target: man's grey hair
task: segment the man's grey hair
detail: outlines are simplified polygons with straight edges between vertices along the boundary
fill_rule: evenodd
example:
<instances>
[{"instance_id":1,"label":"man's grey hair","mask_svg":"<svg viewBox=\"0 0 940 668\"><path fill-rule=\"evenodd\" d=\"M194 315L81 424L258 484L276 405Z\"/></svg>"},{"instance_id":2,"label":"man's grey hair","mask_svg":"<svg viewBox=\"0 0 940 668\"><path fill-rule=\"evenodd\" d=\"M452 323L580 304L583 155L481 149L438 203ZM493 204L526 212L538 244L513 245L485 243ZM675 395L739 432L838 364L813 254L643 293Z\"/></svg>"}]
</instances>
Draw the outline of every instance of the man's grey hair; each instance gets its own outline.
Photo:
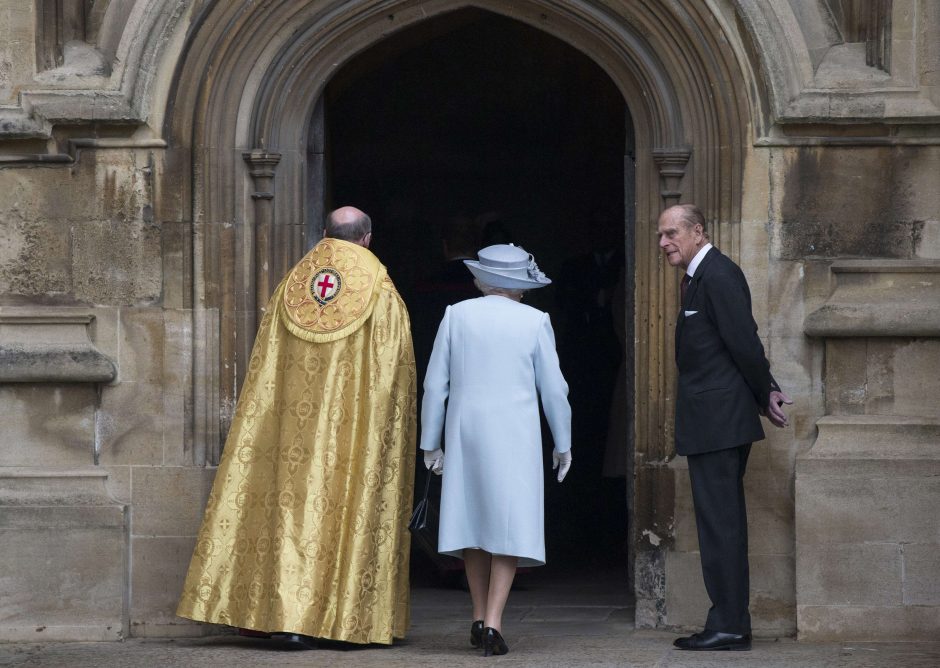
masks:
<instances>
[{"instance_id":1,"label":"man's grey hair","mask_svg":"<svg viewBox=\"0 0 940 668\"><path fill-rule=\"evenodd\" d=\"M474 283L478 290L485 295L500 295L515 299L520 297L528 290L524 289L514 289L491 286L478 278L474 278Z\"/></svg>"},{"instance_id":2,"label":"man's grey hair","mask_svg":"<svg viewBox=\"0 0 940 668\"><path fill-rule=\"evenodd\" d=\"M333 211L326 218L325 233L326 237L338 239L351 242L355 242L371 232L371 219L368 215L364 213L355 220L350 222L339 222L334 219Z\"/></svg>"},{"instance_id":3,"label":"man's grey hair","mask_svg":"<svg viewBox=\"0 0 940 668\"><path fill-rule=\"evenodd\" d=\"M705 239L709 239L708 230L704 215L700 208L693 204L680 204L672 207L680 211L679 219L687 229L694 229L696 224L701 225Z\"/></svg>"}]
</instances>

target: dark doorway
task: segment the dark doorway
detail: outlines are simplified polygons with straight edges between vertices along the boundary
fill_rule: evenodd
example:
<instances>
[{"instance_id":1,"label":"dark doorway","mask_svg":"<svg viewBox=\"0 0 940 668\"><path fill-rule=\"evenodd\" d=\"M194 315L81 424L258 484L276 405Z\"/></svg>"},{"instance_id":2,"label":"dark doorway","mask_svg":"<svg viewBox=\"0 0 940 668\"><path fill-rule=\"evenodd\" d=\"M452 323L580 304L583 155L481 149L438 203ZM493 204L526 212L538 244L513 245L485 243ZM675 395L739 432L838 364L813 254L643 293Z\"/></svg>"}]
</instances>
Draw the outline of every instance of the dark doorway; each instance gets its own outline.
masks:
<instances>
[{"instance_id":1,"label":"dark doorway","mask_svg":"<svg viewBox=\"0 0 940 668\"><path fill-rule=\"evenodd\" d=\"M623 348L632 349L633 314L627 306L633 280L627 267L632 267L632 124L623 96L598 64L555 37L518 22L481 10L466 8L394 34L347 64L328 85L314 122L315 156L311 154L312 178L326 196L313 210L351 203L370 213L374 222L373 249L386 266L409 307L413 321L420 382L442 309L421 296L422 279L443 262L443 231L457 221L472 221L480 247L484 228L531 251L554 285L526 295L526 303L551 313L574 414L574 468L563 486L546 477L546 538L549 567L619 571L627 582L628 488L631 422L632 355Z\"/></svg>"}]
</instances>

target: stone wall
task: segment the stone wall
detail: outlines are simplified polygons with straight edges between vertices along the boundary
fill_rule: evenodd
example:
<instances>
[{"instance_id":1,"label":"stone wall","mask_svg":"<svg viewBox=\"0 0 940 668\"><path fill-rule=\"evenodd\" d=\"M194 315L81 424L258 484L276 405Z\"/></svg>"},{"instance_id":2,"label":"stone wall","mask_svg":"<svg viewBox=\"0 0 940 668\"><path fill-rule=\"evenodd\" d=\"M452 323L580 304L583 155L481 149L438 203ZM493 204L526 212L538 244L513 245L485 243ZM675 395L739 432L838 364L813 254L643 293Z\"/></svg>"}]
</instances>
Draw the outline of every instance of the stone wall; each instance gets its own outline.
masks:
<instances>
[{"instance_id":1,"label":"stone wall","mask_svg":"<svg viewBox=\"0 0 940 668\"><path fill-rule=\"evenodd\" d=\"M940 409L936 400L940 382L940 260L843 260L832 262L826 274L815 277L827 294L825 302L806 317L806 332L820 340L825 349L826 416L818 421L819 434L813 448L799 457L796 474L796 525L798 621L801 637L816 639L914 639L928 637L940 626L940 537L935 516L940 505Z\"/></svg>"},{"instance_id":2,"label":"stone wall","mask_svg":"<svg viewBox=\"0 0 940 668\"><path fill-rule=\"evenodd\" d=\"M167 306L163 295L182 280L172 264L179 241L173 225L164 226L152 219L154 183L160 178L154 151L116 148L80 151L67 165L0 168L0 188L7 194L0 203L0 350L3 354L0 406L4 426L0 443L0 548L7 571L0 584L3 623L0 638L23 640L118 639L127 635L171 634L180 622L172 613L212 477L211 470L192 466L188 380L192 373L191 312Z\"/></svg>"}]
</instances>

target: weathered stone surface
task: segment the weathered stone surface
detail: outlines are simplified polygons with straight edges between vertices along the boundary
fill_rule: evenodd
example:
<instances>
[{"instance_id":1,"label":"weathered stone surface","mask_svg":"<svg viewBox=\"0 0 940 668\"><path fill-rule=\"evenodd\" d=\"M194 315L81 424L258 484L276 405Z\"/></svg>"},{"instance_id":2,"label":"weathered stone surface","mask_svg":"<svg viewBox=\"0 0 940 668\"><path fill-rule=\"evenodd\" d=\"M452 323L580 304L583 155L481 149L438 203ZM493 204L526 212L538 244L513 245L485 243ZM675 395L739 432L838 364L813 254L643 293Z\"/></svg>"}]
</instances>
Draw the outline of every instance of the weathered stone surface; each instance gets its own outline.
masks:
<instances>
[{"instance_id":1,"label":"weathered stone surface","mask_svg":"<svg viewBox=\"0 0 940 668\"><path fill-rule=\"evenodd\" d=\"M929 606L940 607L940 555L940 544L935 542L930 544L904 544L902 555L904 567L903 599L904 605L915 606ZM930 513L923 513L928 522L930 518Z\"/></svg>"},{"instance_id":2,"label":"weathered stone surface","mask_svg":"<svg viewBox=\"0 0 940 668\"><path fill-rule=\"evenodd\" d=\"M827 411L834 414L873 414L911 416L937 416L940 410L931 395L940 389L940 339L909 339L879 338L875 339L830 339L827 343L827 376L830 390L827 394Z\"/></svg>"},{"instance_id":3,"label":"weathered stone surface","mask_svg":"<svg viewBox=\"0 0 940 668\"><path fill-rule=\"evenodd\" d=\"M94 304L126 304L130 305L156 303L160 298L162 286L160 235L159 228L152 224L134 221L128 222L103 221L97 222L76 223L73 227L73 246L72 269L75 299Z\"/></svg>"},{"instance_id":4,"label":"weathered stone surface","mask_svg":"<svg viewBox=\"0 0 940 668\"><path fill-rule=\"evenodd\" d=\"M127 505L131 505L131 473L132 467L128 466L111 465L106 467L98 467L105 470L108 476L106 486L110 498L121 504Z\"/></svg>"},{"instance_id":5,"label":"weathered stone surface","mask_svg":"<svg viewBox=\"0 0 940 668\"><path fill-rule=\"evenodd\" d=\"M867 375L867 360L868 340L863 338L839 338L826 341L826 375L828 390L825 395L826 399L826 411L830 414L859 414L865 412Z\"/></svg>"},{"instance_id":6,"label":"weathered stone surface","mask_svg":"<svg viewBox=\"0 0 940 668\"><path fill-rule=\"evenodd\" d=\"M666 557L666 623L671 626L696 629L702 627L710 605L702 577L699 552L667 552Z\"/></svg>"},{"instance_id":7,"label":"weathered stone surface","mask_svg":"<svg viewBox=\"0 0 940 668\"><path fill-rule=\"evenodd\" d=\"M794 149L787 153L788 172L779 186L786 191L781 204L778 255L781 259L798 259L812 256L823 257L849 256L903 258L913 257L915 246L915 222L936 217L936 175L940 169L938 152L932 148L858 148L840 149L829 147ZM923 178L933 178L930 189L918 187ZM865 197L859 197L858 183L866 183Z\"/></svg>"},{"instance_id":8,"label":"weathered stone surface","mask_svg":"<svg viewBox=\"0 0 940 668\"><path fill-rule=\"evenodd\" d=\"M61 383L84 382L107 383L114 379L117 373L114 363L90 345L77 346L66 348L39 346L0 345L0 381L33 383L46 382Z\"/></svg>"},{"instance_id":9,"label":"weathered stone surface","mask_svg":"<svg viewBox=\"0 0 940 668\"><path fill-rule=\"evenodd\" d=\"M164 366L163 370L164 396L164 440L165 444L164 463L170 466L194 465L193 440L191 430L192 406L192 361L193 357L192 342L192 313L187 311L164 310Z\"/></svg>"},{"instance_id":10,"label":"weathered stone surface","mask_svg":"<svg viewBox=\"0 0 940 668\"><path fill-rule=\"evenodd\" d=\"M809 336L824 337L885 337L889 336L934 337L940 332L940 316L933 305L940 302L940 262L929 260L839 260L830 265L834 276L833 291L824 304L807 315L803 328Z\"/></svg>"},{"instance_id":11,"label":"weathered stone surface","mask_svg":"<svg viewBox=\"0 0 940 668\"><path fill-rule=\"evenodd\" d=\"M159 308L125 308L120 310L120 381L125 382L139 382L152 385L159 385L163 383L164 357L164 311Z\"/></svg>"},{"instance_id":12,"label":"weathered stone surface","mask_svg":"<svg viewBox=\"0 0 940 668\"><path fill-rule=\"evenodd\" d=\"M98 416L98 440L101 464L161 465L163 461L164 416L163 411L163 386L137 382L122 382L112 386L103 388Z\"/></svg>"},{"instance_id":13,"label":"weathered stone surface","mask_svg":"<svg viewBox=\"0 0 940 668\"><path fill-rule=\"evenodd\" d=\"M215 468L191 467L180 468L162 467L134 467L132 484L134 513L132 531L133 536L168 537L195 536L201 524L204 510L215 472ZM172 494L167 494L167 490L172 490Z\"/></svg>"},{"instance_id":14,"label":"weathered stone surface","mask_svg":"<svg viewBox=\"0 0 940 668\"><path fill-rule=\"evenodd\" d=\"M927 259L940 259L940 221L930 220L919 224L915 228L916 235L915 244L915 257Z\"/></svg>"},{"instance_id":15,"label":"weathered stone surface","mask_svg":"<svg viewBox=\"0 0 940 668\"><path fill-rule=\"evenodd\" d=\"M849 544L825 545L797 544L797 599L800 605L872 606L899 607L902 603L901 549L899 545L888 543L853 543Z\"/></svg>"},{"instance_id":16,"label":"weathered stone surface","mask_svg":"<svg viewBox=\"0 0 940 668\"><path fill-rule=\"evenodd\" d=\"M4 565L4 575L0 580L0 631L6 640L120 640L124 634L122 623L125 574L125 537L123 508L116 505L93 507L44 507L38 506L4 507L0 513L0 560Z\"/></svg>"},{"instance_id":17,"label":"weathered stone surface","mask_svg":"<svg viewBox=\"0 0 940 668\"><path fill-rule=\"evenodd\" d=\"M800 513L797 540L801 546L860 543L897 543L900 539L900 500L898 494L898 481L886 479L848 478L822 478L803 476L796 481L796 495L811 507Z\"/></svg>"},{"instance_id":18,"label":"weathered stone surface","mask_svg":"<svg viewBox=\"0 0 940 668\"><path fill-rule=\"evenodd\" d=\"M191 308L192 304L191 283L192 279L191 270L193 225L187 223L165 222L160 224L162 236L162 247L163 305L167 308Z\"/></svg>"},{"instance_id":19,"label":"weathered stone surface","mask_svg":"<svg viewBox=\"0 0 940 668\"><path fill-rule=\"evenodd\" d=\"M923 606L887 607L798 605L798 637L801 641L816 642L837 640L842 642L873 641L895 642L936 637L936 629L940 627L940 608Z\"/></svg>"},{"instance_id":20,"label":"weathered stone surface","mask_svg":"<svg viewBox=\"0 0 940 668\"><path fill-rule=\"evenodd\" d=\"M750 571L750 594L752 625L756 633L770 635L792 635L796 630L796 604L794 556L784 554L756 554L752 552L749 557Z\"/></svg>"},{"instance_id":21,"label":"weathered stone surface","mask_svg":"<svg viewBox=\"0 0 940 668\"><path fill-rule=\"evenodd\" d=\"M0 307L0 382L7 383L23 382L78 383L108 383L116 377L117 371L115 363L94 346L88 335L95 316L89 312L81 312L74 309Z\"/></svg>"},{"instance_id":22,"label":"weathered stone surface","mask_svg":"<svg viewBox=\"0 0 940 668\"><path fill-rule=\"evenodd\" d=\"M789 495L777 497L775 505L767 505L771 500L764 500L764 503L757 503L754 493L748 492L747 497L749 551L751 555L792 555L794 540L794 527L792 499Z\"/></svg>"},{"instance_id":23,"label":"weathered stone surface","mask_svg":"<svg viewBox=\"0 0 940 668\"><path fill-rule=\"evenodd\" d=\"M14 384L0 386L0 421L3 425L2 444L0 448L0 466L37 466L62 467L91 465L94 461L96 434L96 389L90 385L52 385Z\"/></svg>"},{"instance_id":24,"label":"weathered stone surface","mask_svg":"<svg viewBox=\"0 0 940 668\"><path fill-rule=\"evenodd\" d=\"M203 635L208 627L176 616L175 612L195 544L195 537L134 537L132 543L130 621L132 635L139 637L163 637Z\"/></svg>"},{"instance_id":25,"label":"weathered stone surface","mask_svg":"<svg viewBox=\"0 0 940 668\"><path fill-rule=\"evenodd\" d=\"M37 169L21 170L7 168L0 171L0 182L6 195L0 203L0 213L6 224L15 221L27 221L33 223L51 223L57 225L58 237L68 233L68 223L73 220L72 215L83 211L87 213L86 218L94 218L91 198L77 198L77 194L93 192L94 187L93 170L83 169L72 171L61 165L52 165ZM59 198L43 197L43 193L58 193ZM70 202L67 208L62 206L63 201ZM50 234L50 241L55 238Z\"/></svg>"},{"instance_id":26,"label":"weathered stone surface","mask_svg":"<svg viewBox=\"0 0 940 668\"><path fill-rule=\"evenodd\" d=\"M118 505L110 495L108 489L108 473L97 467L88 465L71 468L61 467L0 467L0 507L12 507L35 506L45 507L62 506L82 507Z\"/></svg>"},{"instance_id":27,"label":"weathered stone surface","mask_svg":"<svg viewBox=\"0 0 940 668\"><path fill-rule=\"evenodd\" d=\"M35 70L34 59L35 49L33 40L34 22L32 7L28 4L15 2L5 2L3 8L3 21L0 21L0 104L16 103L17 89L20 82L29 80Z\"/></svg>"},{"instance_id":28,"label":"weathered stone surface","mask_svg":"<svg viewBox=\"0 0 940 668\"><path fill-rule=\"evenodd\" d=\"M805 269L802 262L785 262L768 263L766 271L770 284L768 292L765 297L753 296L755 313L765 309L768 313L767 325L760 330L763 336L770 338L803 338L804 334L801 326L804 310L804 291Z\"/></svg>"},{"instance_id":29,"label":"weathered stone surface","mask_svg":"<svg viewBox=\"0 0 940 668\"><path fill-rule=\"evenodd\" d=\"M940 418L881 415L828 415L817 420L819 436L810 451L802 453L797 463L797 476L811 475L843 477L856 476L859 472L880 471L880 475L870 477L896 477L902 471L904 478L916 478L933 475L940 461L940 453L935 446L940 440ZM842 467L841 471L836 467L816 466L832 462Z\"/></svg>"},{"instance_id":30,"label":"weathered stone surface","mask_svg":"<svg viewBox=\"0 0 940 668\"><path fill-rule=\"evenodd\" d=\"M933 470L921 465L922 476L904 479L900 484L896 484L900 507L899 520L899 537L902 542L934 545L940 551L940 524L937 520L937 510L940 506L940 480ZM933 573L935 578L940 582L940 568Z\"/></svg>"},{"instance_id":31,"label":"weathered stone surface","mask_svg":"<svg viewBox=\"0 0 940 668\"><path fill-rule=\"evenodd\" d=\"M68 223L57 221L39 221L24 219L15 212L4 214L3 223L0 227L0 294L39 296L61 295L70 292L72 281L71 248L71 229ZM4 172L0 171L0 183L4 182Z\"/></svg>"}]
</instances>

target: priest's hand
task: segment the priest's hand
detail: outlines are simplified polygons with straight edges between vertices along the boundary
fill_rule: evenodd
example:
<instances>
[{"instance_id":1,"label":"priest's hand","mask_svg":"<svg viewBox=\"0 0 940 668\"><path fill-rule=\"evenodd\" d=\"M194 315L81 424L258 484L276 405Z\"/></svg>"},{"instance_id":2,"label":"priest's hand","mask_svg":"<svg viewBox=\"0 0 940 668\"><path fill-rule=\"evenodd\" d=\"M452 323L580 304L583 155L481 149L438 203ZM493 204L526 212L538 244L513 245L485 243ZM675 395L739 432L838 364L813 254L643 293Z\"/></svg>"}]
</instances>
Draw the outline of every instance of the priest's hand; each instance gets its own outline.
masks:
<instances>
[{"instance_id":1,"label":"priest's hand","mask_svg":"<svg viewBox=\"0 0 940 668\"><path fill-rule=\"evenodd\" d=\"M424 451L424 461L426 468L436 475L442 475L444 463L444 453L442 449L439 448L431 451Z\"/></svg>"},{"instance_id":2,"label":"priest's hand","mask_svg":"<svg viewBox=\"0 0 940 668\"><path fill-rule=\"evenodd\" d=\"M553 464L553 470L557 469L558 473L557 478L558 482L562 482L571 466L572 457L570 449L564 452L560 452L554 449L552 456Z\"/></svg>"}]
</instances>

